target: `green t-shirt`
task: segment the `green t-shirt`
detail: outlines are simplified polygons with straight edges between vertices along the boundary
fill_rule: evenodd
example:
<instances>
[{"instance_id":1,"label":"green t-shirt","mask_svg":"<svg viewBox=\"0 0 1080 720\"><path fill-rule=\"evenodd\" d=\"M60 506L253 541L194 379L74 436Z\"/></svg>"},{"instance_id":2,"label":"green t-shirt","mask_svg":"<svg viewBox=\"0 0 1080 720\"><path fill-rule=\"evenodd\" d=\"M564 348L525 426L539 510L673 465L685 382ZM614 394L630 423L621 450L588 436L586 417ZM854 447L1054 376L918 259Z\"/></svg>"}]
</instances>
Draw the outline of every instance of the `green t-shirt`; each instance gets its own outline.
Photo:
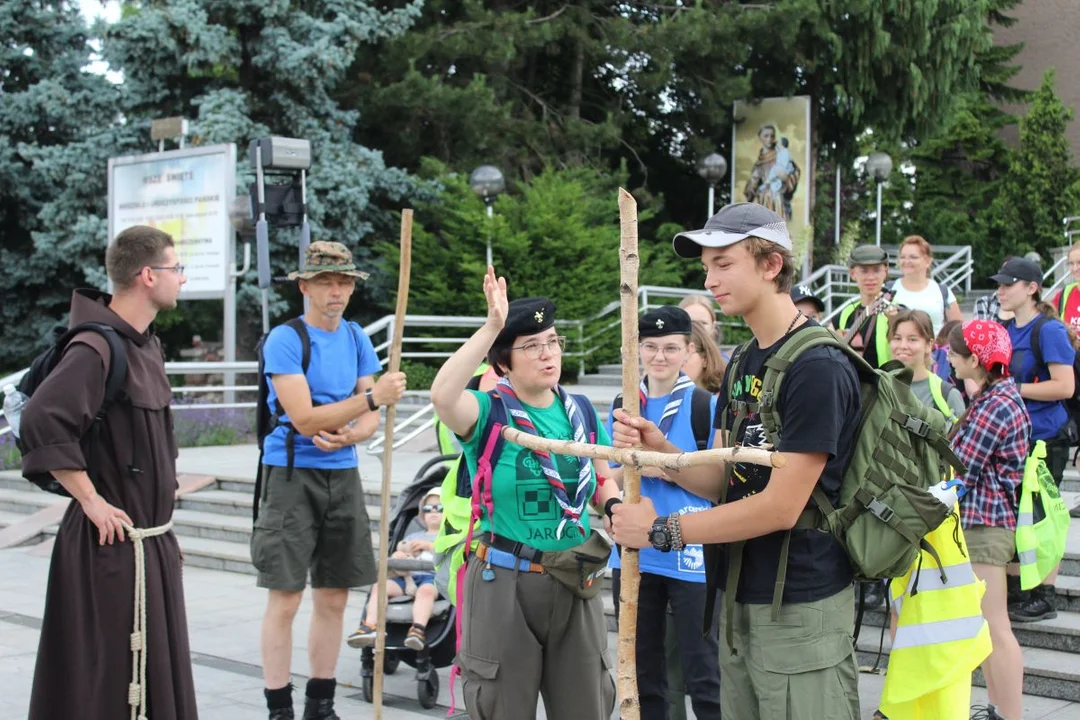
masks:
<instances>
[{"instance_id":1,"label":"green t-shirt","mask_svg":"<svg viewBox=\"0 0 1080 720\"><path fill-rule=\"evenodd\" d=\"M579 545L584 540L576 528L565 529L561 539L556 539L555 533L562 518L562 513L538 459L532 451L518 445L504 443L496 465L493 469L492 490L496 536L524 543L541 551L565 550ZM550 439L573 440L573 430L563 405L557 395L551 405L545 409L522 404L541 436ZM468 441L463 441L463 454L471 477L475 477L478 456L482 449L478 446L487 439L482 431L487 423L492 399L485 393L470 390L479 404L479 413L476 428ZM577 490L579 469L579 458L567 455L554 455L555 465L566 486L568 496L572 501ZM610 445L611 441L606 430L597 417L597 444ZM484 511L480 524L481 533L491 531L491 520ZM586 511L580 519L587 535L590 531L590 516ZM589 481L594 487L589 496L595 491L595 472ZM582 411L597 413L591 404ZM511 426L518 427L510 418Z\"/></svg>"}]
</instances>

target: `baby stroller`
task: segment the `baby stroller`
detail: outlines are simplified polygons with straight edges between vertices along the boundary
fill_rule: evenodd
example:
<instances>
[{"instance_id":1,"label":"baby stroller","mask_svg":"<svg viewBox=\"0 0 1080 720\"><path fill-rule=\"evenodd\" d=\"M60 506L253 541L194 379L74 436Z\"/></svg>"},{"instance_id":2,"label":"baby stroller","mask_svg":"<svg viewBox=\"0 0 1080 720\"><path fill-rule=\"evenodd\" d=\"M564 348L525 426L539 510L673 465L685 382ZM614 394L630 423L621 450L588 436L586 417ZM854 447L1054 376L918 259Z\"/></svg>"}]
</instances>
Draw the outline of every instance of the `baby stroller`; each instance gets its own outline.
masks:
<instances>
[{"instance_id":1,"label":"baby stroller","mask_svg":"<svg viewBox=\"0 0 1080 720\"><path fill-rule=\"evenodd\" d=\"M386 652L384 658L384 672L389 675L396 671L401 661L416 669L417 695L420 703L426 710L436 706L439 691L439 679L436 669L450 666L456 654L455 609L445 597L437 599L426 627L424 651L413 651L403 643L412 624L412 597L401 596L388 600L386 620ZM418 519L418 505L428 491L441 485L447 473L447 462L455 456L437 456L423 465L412 484L401 493L391 510L387 551L391 552L408 534L424 530ZM374 668L374 647L364 647L362 651L361 680L363 697L368 702L373 702ZM373 586L369 593L377 591L377 586Z\"/></svg>"}]
</instances>

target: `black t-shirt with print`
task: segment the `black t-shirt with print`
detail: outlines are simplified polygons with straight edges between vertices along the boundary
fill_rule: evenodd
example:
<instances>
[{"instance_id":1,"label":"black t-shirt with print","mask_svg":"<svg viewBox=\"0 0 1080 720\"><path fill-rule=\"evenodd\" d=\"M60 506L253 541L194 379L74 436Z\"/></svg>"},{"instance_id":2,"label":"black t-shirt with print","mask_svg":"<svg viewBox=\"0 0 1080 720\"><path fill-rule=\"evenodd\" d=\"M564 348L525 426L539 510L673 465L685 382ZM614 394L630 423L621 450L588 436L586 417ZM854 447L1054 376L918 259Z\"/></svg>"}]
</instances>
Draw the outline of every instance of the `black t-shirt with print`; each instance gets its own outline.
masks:
<instances>
[{"instance_id":1,"label":"black t-shirt with print","mask_svg":"<svg viewBox=\"0 0 1080 720\"><path fill-rule=\"evenodd\" d=\"M782 379L777 404L781 427L778 451L793 453L827 453L829 458L819 481L830 501L837 504L843 472L851 457L861 405L858 377L849 359L837 348L817 347L803 352ZM828 598L851 584L853 575L847 555L830 534L814 530L792 530L783 602L802 603ZM771 603L784 531L746 541L737 597L739 603ZM778 350L790 334L772 346L761 350L754 339L738 362L739 378L731 378L732 399L755 403L761 391L766 359ZM726 502L736 501L763 490L770 480L772 469L764 466L740 463L735 466ZM733 445L760 446L766 443L764 429L756 414L749 415ZM733 425L735 410L727 398L719 398L715 425L718 429L726 412L729 426ZM721 558L708 568L722 589L726 582L725 553L710 553ZM729 365L727 373L737 372L733 365Z\"/></svg>"}]
</instances>

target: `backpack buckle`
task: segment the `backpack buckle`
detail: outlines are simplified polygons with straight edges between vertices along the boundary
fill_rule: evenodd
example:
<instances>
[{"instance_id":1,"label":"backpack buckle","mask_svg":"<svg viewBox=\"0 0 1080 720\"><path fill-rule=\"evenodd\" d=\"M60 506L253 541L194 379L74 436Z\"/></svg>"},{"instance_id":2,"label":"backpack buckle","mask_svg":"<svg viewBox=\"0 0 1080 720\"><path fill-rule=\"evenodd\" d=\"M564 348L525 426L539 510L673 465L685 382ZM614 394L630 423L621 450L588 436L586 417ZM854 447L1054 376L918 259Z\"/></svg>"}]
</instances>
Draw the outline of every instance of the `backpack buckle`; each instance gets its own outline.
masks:
<instances>
[{"instance_id":1,"label":"backpack buckle","mask_svg":"<svg viewBox=\"0 0 1080 720\"><path fill-rule=\"evenodd\" d=\"M865 506L873 515L887 524L889 524L895 515L894 510L876 498L874 498Z\"/></svg>"},{"instance_id":2,"label":"backpack buckle","mask_svg":"<svg viewBox=\"0 0 1080 720\"><path fill-rule=\"evenodd\" d=\"M926 421L907 414L903 427L907 430L923 438L927 438L932 428Z\"/></svg>"},{"instance_id":3,"label":"backpack buckle","mask_svg":"<svg viewBox=\"0 0 1080 720\"><path fill-rule=\"evenodd\" d=\"M759 409L773 406L774 393L771 389L762 393L758 403Z\"/></svg>"}]
</instances>

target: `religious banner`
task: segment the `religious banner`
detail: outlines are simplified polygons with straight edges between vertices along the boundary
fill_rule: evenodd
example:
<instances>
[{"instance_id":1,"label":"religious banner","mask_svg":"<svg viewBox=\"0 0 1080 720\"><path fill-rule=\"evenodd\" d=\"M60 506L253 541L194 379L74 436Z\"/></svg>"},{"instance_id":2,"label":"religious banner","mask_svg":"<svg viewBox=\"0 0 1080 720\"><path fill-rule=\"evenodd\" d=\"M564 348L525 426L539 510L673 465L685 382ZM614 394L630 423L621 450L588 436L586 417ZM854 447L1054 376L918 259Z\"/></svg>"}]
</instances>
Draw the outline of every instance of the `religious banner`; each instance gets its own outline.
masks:
<instances>
[{"instance_id":1,"label":"religious banner","mask_svg":"<svg viewBox=\"0 0 1080 720\"><path fill-rule=\"evenodd\" d=\"M109 209L109 239L132 225L147 225L159 228L173 237L179 262L184 265L187 282L181 295L182 299L222 298L226 292L228 268L234 253L233 232L227 211L235 194L236 147L232 144L191 148L134 156L110 158L108 167Z\"/></svg>"},{"instance_id":2,"label":"religious banner","mask_svg":"<svg viewBox=\"0 0 1080 720\"><path fill-rule=\"evenodd\" d=\"M779 214L788 222L789 233L797 246L808 239L810 220L810 158L811 146L810 123L810 98L805 96L786 98L768 98L756 103L736 102L734 108L732 175L732 202L754 202L765 206Z\"/></svg>"}]
</instances>

